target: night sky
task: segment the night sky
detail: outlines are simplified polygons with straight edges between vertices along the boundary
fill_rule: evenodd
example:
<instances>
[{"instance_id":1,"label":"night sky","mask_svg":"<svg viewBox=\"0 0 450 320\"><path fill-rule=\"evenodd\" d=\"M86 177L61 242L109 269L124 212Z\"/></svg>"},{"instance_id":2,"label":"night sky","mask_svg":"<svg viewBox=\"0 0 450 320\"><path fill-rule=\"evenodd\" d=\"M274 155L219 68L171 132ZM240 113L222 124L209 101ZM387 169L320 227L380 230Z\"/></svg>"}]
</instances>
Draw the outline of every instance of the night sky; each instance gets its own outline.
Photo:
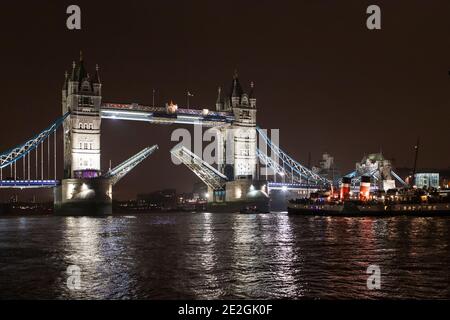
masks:
<instances>
[{"instance_id":1,"label":"night sky","mask_svg":"<svg viewBox=\"0 0 450 320\"><path fill-rule=\"evenodd\" d=\"M382 150L386 157L394 159L397 167L413 166L413 144L419 135L422 143L418 167L449 168L450 164L449 138L450 110L450 1L249 1L128 1L124 2L102 1L50 1L2 2L0 13L0 69L1 107L0 150L4 151L23 142L46 127L61 114L61 91L65 73L82 50L86 66L93 74L96 62L100 65L100 73L103 85L103 102L135 102L151 105L153 88L157 89L157 101L160 106L172 99L180 105L185 105L185 93L188 89L196 96L191 99L191 106L213 109L219 84L229 91L234 69L238 69L241 82L246 90L251 80L255 82L259 125L266 128L280 128L280 145L296 160L306 164L309 151L314 165L325 151L330 152L343 172L350 171L363 155ZM160 149L122 180L113 191L116 199L134 198L135 194L171 187L191 192L193 183L199 180L186 167L173 165L168 152L177 142L170 142L170 134L176 127L134 122L103 120L102 125L102 165L105 170L110 159L116 165L148 145L158 144ZM82 9L82 31L69 31L66 27L66 7L77 3ZM377 3L382 9L382 30L371 31L366 28L366 7ZM0 191L1 200L9 193Z\"/></svg>"}]
</instances>

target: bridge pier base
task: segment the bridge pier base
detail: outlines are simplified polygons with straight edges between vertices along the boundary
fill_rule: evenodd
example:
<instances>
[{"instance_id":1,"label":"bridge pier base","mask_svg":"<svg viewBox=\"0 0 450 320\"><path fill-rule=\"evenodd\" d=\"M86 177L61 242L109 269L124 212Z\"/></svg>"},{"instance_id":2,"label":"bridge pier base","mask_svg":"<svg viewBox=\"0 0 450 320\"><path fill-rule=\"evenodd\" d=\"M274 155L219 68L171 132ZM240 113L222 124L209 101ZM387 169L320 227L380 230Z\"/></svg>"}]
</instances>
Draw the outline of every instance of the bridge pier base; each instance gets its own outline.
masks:
<instances>
[{"instance_id":1,"label":"bridge pier base","mask_svg":"<svg viewBox=\"0 0 450 320\"><path fill-rule=\"evenodd\" d=\"M208 202L207 209L212 212L238 212L249 207L254 207L259 212L270 212L270 200L267 194L267 185L266 181L244 179L238 180L226 182L222 197L217 197L212 189L209 189L207 197L213 201Z\"/></svg>"},{"instance_id":2,"label":"bridge pier base","mask_svg":"<svg viewBox=\"0 0 450 320\"><path fill-rule=\"evenodd\" d=\"M96 178L94 179L66 179L62 180L61 184L54 189L54 210L56 215L82 216L99 215L108 215L112 214L112 185L108 179Z\"/></svg>"}]
</instances>

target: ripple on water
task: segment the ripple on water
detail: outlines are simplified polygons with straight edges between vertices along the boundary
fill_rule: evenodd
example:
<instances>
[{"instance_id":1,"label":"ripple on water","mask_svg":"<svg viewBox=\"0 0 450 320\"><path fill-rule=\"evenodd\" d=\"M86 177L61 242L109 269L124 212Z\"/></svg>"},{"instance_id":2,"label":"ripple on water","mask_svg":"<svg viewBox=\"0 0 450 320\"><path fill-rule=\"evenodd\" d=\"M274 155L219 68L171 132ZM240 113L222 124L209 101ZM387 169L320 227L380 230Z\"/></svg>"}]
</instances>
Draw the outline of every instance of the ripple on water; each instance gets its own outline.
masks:
<instances>
[{"instance_id":1,"label":"ripple on water","mask_svg":"<svg viewBox=\"0 0 450 320\"><path fill-rule=\"evenodd\" d=\"M0 298L157 299L201 298L208 299L233 298L237 299L302 298L342 299L353 298L450 298L448 269L450 265L450 223L448 218L341 218L289 216L285 214L210 214L164 213L118 216L105 218L37 217L0 218ZM381 290L373 291L367 289L367 267L372 264L380 266L382 275ZM74 291L66 288L68 265L78 265L81 269L81 290Z\"/></svg>"}]
</instances>

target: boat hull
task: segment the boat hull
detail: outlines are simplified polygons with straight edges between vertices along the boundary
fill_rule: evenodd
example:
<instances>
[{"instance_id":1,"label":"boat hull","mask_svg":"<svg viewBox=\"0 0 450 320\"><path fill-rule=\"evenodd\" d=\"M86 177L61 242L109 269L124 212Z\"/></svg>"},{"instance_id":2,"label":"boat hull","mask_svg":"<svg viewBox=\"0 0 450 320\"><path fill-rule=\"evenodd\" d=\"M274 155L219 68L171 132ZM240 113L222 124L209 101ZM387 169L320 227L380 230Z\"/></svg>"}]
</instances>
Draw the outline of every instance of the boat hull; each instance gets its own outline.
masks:
<instances>
[{"instance_id":1,"label":"boat hull","mask_svg":"<svg viewBox=\"0 0 450 320\"><path fill-rule=\"evenodd\" d=\"M350 203L348 204L300 204L290 203L288 206L288 213L291 214L307 215L322 216L450 216L450 203L422 204L406 204L384 205L359 205Z\"/></svg>"}]
</instances>

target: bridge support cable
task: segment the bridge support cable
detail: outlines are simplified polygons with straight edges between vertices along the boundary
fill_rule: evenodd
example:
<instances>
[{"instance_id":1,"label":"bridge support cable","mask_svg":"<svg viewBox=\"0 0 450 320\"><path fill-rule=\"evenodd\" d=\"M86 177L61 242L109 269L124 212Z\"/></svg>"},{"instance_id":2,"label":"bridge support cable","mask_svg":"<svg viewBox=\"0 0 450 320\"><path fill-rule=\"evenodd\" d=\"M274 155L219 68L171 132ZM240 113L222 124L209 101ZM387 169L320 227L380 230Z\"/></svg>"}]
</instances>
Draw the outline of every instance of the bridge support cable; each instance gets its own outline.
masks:
<instances>
[{"instance_id":1,"label":"bridge support cable","mask_svg":"<svg viewBox=\"0 0 450 320\"><path fill-rule=\"evenodd\" d=\"M32 153L28 153L27 157L28 155L28 180L32 179L31 178L30 173L31 173L30 170L31 172L30 167L31 169L30 154Z\"/></svg>"},{"instance_id":2,"label":"bridge support cable","mask_svg":"<svg viewBox=\"0 0 450 320\"><path fill-rule=\"evenodd\" d=\"M38 147L37 145L35 152L36 150L35 155L35 180L38 180Z\"/></svg>"},{"instance_id":3,"label":"bridge support cable","mask_svg":"<svg viewBox=\"0 0 450 320\"><path fill-rule=\"evenodd\" d=\"M50 162L51 164L50 157L50 141L51 136L50 135L47 139L47 178L50 179Z\"/></svg>"},{"instance_id":4,"label":"bridge support cable","mask_svg":"<svg viewBox=\"0 0 450 320\"><path fill-rule=\"evenodd\" d=\"M68 113L63 116L57 120L49 127L40 133L23 144L16 147L5 152L0 155L0 168L3 168L16 161L24 156L29 152L37 148L42 141L44 140L61 125L64 120L68 115Z\"/></svg>"},{"instance_id":5,"label":"bridge support cable","mask_svg":"<svg viewBox=\"0 0 450 320\"><path fill-rule=\"evenodd\" d=\"M285 182L285 175L288 174L291 176L291 181L296 181L298 178L300 182L303 179L307 180L316 185L323 185L325 186L330 185L331 182L325 178L315 173L309 169L305 167L296 161L283 151L280 147L273 143L263 131L263 130L258 127L256 129L262 141L266 143L269 148L271 152L272 157L268 157L267 154L260 153L270 166L276 167L276 171L282 178ZM276 174L274 174L274 179L276 179ZM291 170L287 171L286 167ZM282 165L279 164L281 160ZM298 177L296 179L295 175Z\"/></svg>"},{"instance_id":6,"label":"bridge support cable","mask_svg":"<svg viewBox=\"0 0 450 320\"><path fill-rule=\"evenodd\" d=\"M55 153L54 158L54 176L56 179L56 132L68 115L67 113L58 119L47 128L26 142L0 154L0 188L17 188L40 187L52 187L57 183L56 180L51 180L51 141L52 132L54 136L54 149ZM5 174L3 169L9 167L10 175ZM34 162L34 170L32 167L32 162ZM34 150L34 160L32 153ZM43 163L47 160L47 164Z\"/></svg>"},{"instance_id":7,"label":"bridge support cable","mask_svg":"<svg viewBox=\"0 0 450 320\"><path fill-rule=\"evenodd\" d=\"M41 163L41 180L44 180L43 165L43 157L44 145L42 140L40 144L41 148L41 159L40 157Z\"/></svg>"},{"instance_id":8,"label":"bridge support cable","mask_svg":"<svg viewBox=\"0 0 450 320\"><path fill-rule=\"evenodd\" d=\"M57 157L57 145L56 141L57 143L56 136L56 129L54 132L54 179L56 182L57 178L57 165L56 167L57 161L56 162Z\"/></svg>"},{"instance_id":9,"label":"bridge support cable","mask_svg":"<svg viewBox=\"0 0 450 320\"><path fill-rule=\"evenodd\" d=\"M346 175L344 176L352 179L352 185L356 185L356 184L360 183L362 175L367 176L375 180L376 181L378 181L382 178L378 169L376 169L369 172L361 172L353 171ZM407 186L406 182L392 170L390 170L390 172L393 178L399 182L402 186Z\"/></svg>"}]
</instances>

